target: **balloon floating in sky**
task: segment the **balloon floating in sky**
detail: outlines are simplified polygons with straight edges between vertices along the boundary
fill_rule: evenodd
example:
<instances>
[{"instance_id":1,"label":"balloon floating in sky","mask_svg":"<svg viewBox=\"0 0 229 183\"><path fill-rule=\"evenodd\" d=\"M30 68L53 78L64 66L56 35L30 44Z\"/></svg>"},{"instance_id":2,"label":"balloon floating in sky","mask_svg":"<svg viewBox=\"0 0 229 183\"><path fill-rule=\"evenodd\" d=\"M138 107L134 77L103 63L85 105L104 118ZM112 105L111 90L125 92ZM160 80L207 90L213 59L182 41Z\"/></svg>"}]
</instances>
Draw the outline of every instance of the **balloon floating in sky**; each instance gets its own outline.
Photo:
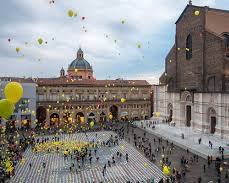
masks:
<instances>
[{"instance_id":1,"label":"balloon floating in sky","mask_svg":"<svg viewBox=\"0 0 229 183\"><path fill-rule=\"evenodd\" d=\"M12 39L8 38L8 42L12 41L10 40Z\"/></svg>"},{"instance_id":2,"label":"balloon floating in sky","mask_svg":"<svg viewBox=\"0 0 229 183\"><path fill-rule=\"evenodd\" d=\"M20 50L20 48L17 47L16 50L17 54Z\"/></svg>"},{"instance_id":3,"label":"balloon floating in sky","mask_svg":"<svg viewBox=\"0 0 229 183\"><path fill-rule=\"evenodd\" d=\"M195 13L196 16L199 16L200 12L199 10L196 10Z\"/></svg>"},{"instance_id":4,"label":"balloon floating in sky","mask_svg":"<svg viewBox=\"0 0 229 183\"><path fill-rule=\"evenodd\" d=\"M85 17L82 17L82 20L85 20Z\"/></svg>"},{"instance_id":5,"label":"balloon floating in sky","mask_svg":"<svg viewBox=\"0 0 229 183\"><path fill-rule=\"evenodd\" d=\"M12 104L9 100L5 99L1 99L3 100L0 100L0 116L3 118L7 120L13 113L15 108L13 102Z\"/></svg>"},{"instance_id":6,"label":"balloon floating in sky","mask_svg":"<svg viewBox=\"0 0 229 183\"><path fill-rule=\"evenodd\" d=\"M137 47L140 48L141 48L141 44L138 44Z\"/></svg>"},{"instance_id":7,"label":"balloon floating in sky","mask_svg":"<svg viewBox=\"0 0 229 183\"><path fill-rule=\"evenodd\" d=\"M124 24L125 22L126 21L122 20L121 23Z\"/></svg>"},{"instance_id":8,"label":"balloon floating in sky","mask_svg":"<svg viewBox=\"0 0 229 183\"><path fill-rule=\"evenodd\" d=\"M18 102L21 98L23 95L23 88L21 84L17 82L11 82L7 84L4 90L4 92L6 99L10 102L14 104Z\"/></svg>"},{"instance_id":9,"label":"balloon floating in sky","mask_svg":"<svg viewBox=\"0 0 229 183\"><path fill-rule=\"evenodd\" d=\"M73 17L74 13L73 10L68 10L68 15L69 17Z\"/></svg>"},{"instance_id":10,"label":"balloon floating in sky","mask_svg":"<svg viewBox=\"0 0 229 183\"><path fill-rule=\"evenodd\" d=\"M43 39L42 38L38 38L38 43L41 45L43 43Z\"/></svg>"}]
</instances>

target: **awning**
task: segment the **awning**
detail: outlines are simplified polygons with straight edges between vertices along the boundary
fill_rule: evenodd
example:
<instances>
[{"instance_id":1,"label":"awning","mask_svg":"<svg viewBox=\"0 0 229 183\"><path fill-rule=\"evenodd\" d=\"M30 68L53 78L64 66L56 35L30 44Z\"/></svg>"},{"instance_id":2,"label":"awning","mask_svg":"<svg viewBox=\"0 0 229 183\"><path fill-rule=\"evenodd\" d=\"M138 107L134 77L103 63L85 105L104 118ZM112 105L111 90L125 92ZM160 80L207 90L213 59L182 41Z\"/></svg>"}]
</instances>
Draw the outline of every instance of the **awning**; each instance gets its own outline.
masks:
<instances>
[{"instance_id":1,"label":"awning","mask_svg":"<svg viewBox=\"0 0 229 183\"><path fill-rule=\"evenodd\" d=\"M122 114L120 115L121 117L126 116L129 114L127 113L129 112L125 111L120 113Z\"/></svg>"}]
</instances>

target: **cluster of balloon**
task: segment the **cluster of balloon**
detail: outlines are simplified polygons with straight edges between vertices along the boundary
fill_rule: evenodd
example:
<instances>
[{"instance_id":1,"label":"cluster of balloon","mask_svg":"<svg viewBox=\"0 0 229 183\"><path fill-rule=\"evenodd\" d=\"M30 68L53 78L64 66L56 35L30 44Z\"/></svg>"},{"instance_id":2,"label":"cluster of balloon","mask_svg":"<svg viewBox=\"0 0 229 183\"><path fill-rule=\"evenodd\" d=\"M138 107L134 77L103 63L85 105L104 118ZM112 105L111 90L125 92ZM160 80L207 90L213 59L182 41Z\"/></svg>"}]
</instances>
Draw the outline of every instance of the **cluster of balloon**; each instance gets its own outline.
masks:
<instances>
[{"instance_id":1,"label":"cluster of balloon","mask_svg":"<svg viewBox=\"0 0 229 183\"><path fill-rule=\"evenodd\" d=\"M93 128L94 126L94 121L91 121L90 123L90 127Z\"/></svg>"},{"instance_id":2,"label":"cluster of balloon","mask_svg":"<svg viewBox=\"0 0 229 183\"><path fill-rule=\"evenodd\" d=\"M163 174L167 176L170 174L170 168L168 166L164 166L163 169Z\"/></svg>"},{"instance_id":3,"label":"cluster of balloon","mask_svg":"<svg viewBox=\"0 0 229 183\"><path fill-rule=\"evenodd\" d=\"M7 120L13 113L15 108L15 104L20 100L23 95L23 88L20 83L16 82L11 82L7 84L4 89L4 92L6 99L4 99L0 100L0 115L2 118Z\"/></svg>"}]
</instances>

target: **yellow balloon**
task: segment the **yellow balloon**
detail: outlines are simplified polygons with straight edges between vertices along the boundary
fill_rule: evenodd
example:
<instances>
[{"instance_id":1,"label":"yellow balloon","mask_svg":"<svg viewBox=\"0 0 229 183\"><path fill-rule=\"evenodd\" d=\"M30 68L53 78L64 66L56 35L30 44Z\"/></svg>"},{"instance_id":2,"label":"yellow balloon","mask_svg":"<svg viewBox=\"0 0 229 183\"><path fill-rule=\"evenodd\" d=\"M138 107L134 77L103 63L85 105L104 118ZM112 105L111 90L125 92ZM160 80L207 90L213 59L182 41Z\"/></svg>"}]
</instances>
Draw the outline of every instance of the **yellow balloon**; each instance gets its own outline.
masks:
<instances>
[{"instance_id":1,"label":"yellow balloon","mask_svg":"<svg viewBox=\"0 0 229 183\"><path fill-rule=\"evenodd\" d=\"M156 112L156 117L160 117L160 112Z\"/></svg>"},{"instance_id":2,"label":"yellow balloon","mask_svg":"<svg viewBox=\"0 0 229 183\"><path fill-rule=\"evenodd\" d=\"M68 12L68 16L71 17L73 17L74 13L73 10L69 10Z\"/></svg>"},{"instance_id":3,"label":"yellow balloon","mask_svg":"<svg viewBox=\"0 0 229 183\"><path fill-rule=\"evenodd\" d=\"M121 150L124 150L125 149L124 145L121 145Z\"/></svg>"},{"instance_id":4,"label":"yellow balloon","mask_svg":"<svg viewBox=\"0 0 229 183\"><path fill-rule=\"evenodd\" d=\"M11 82L7 84L4 90L4 92L6 99L10 102L14 104L18 102L21 98L23 95L23 88L21 84L17 82Z\"/></svg>"},{"instance_id":5,"label":"yellow balloon","mask_svg":"<svg viewBox=\"0 0 229 183\"><path fill-rule=\"evenodd\" d=\"M20 50L20 48L17 47L16 50L17 54Z\"/></svg>"},{"instance_id":6,"label":"yellow balloon","mask_svg":"<svg viewBox=\"0 0 229 183\"><path fill-rule=\"evenodd\" d=\"M163 169L163 174L165 175L169 175L170 173L170 168L168 166L164 166Z\"/></svg>"},{"instance_id":7,"label":"yellow balloon","mask_svg":"<svg viewBox=\"0 0 229 183\"><path fill-rule=\"evenodd\" d=\"M123 103L127 100L125 98L121 98L121 102Z\"/></svg>"},{"instance_id":8,"label":"yellow balloon","mask_svg":"<svg viewBox=\"0 0 229 183\"><path fill-rule=\"evenodd\" d=\"M94 125L94 121L91 121L90 124L91 129Z\"/></svg>"},{"instance_id":9,"label":"yellow balloon","mask_svg":"<svg viewBox=\"0 0 229 183\"><path fill-rule=\"evenodd\" d=\"M42 44L43 42L42 38L39 38L38 41L39 44Z\"/></svg>"},{"instance_id":10,"label":"yellow balloon","mask_svg":"<svg viewBox=\"0 0 229 183\"><path fill-rule=\"evenodd\" d=\"M0 116L5 119L7 120L13 113L15 108L13 104L6 99L2 99L4 100L0 100Z\"/></svg>"},{"instance_id":11,"label":"yellow balloon","mask_svg":"<svg viewBox=\"0 0 229 183\"><path fill-rule=\"evenodd\" d=\"M112 119L113 117L113 115L111 113L109 116L109 119Z\"/></svg>"},{"instance_id":12,"label":"yellow balloon","mask_svg":"<svg viewBox=\"0 0 229 183\"><path fill-rule=\"evenodd\" d=\"M147 168L148 168L149 164L148 166L148 163L144 163L144 167Z\"/></svg>"},{"instance_id":13,"label":"yellow balloon","mask_svg":"<svg viewBox=\"0 0 229 183\"><path fill-rule=\"evenodd\" d=\"M201 11L196 10L195 13L196 16L199 16L200 12Z\"/></svg>"}]
</instances>

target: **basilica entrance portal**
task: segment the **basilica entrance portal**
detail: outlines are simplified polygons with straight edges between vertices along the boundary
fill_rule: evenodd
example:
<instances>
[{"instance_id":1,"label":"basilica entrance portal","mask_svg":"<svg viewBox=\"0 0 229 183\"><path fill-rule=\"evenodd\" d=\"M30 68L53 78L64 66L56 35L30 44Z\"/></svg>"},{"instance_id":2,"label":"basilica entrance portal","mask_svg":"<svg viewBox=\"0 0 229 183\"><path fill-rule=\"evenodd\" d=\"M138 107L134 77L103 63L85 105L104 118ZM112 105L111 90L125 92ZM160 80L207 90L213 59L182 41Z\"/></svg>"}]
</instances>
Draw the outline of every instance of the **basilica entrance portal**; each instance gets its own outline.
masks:
<instances>
[{"instance_id":1,"label":"basilica entrance portal","mask_svg":"<svg viewBox=\"0 0 229 183\"><path fill-rule=\"evenodd\" d=\"M210 133L213 134L215 133L216 127L216 117L213 117L212 115L211 120Z\"/></svg>"},{"instance_id":2,"label":"basilica entrance portal","mask_svg":"<svg viewBox=\"0 0 229 183\"><path fill-rule=\"evenodd\" d=\"M188 105L186 107L186 126L189 127L191 126L191 107L192 106Z\"/></svg>"}]
</instances>

